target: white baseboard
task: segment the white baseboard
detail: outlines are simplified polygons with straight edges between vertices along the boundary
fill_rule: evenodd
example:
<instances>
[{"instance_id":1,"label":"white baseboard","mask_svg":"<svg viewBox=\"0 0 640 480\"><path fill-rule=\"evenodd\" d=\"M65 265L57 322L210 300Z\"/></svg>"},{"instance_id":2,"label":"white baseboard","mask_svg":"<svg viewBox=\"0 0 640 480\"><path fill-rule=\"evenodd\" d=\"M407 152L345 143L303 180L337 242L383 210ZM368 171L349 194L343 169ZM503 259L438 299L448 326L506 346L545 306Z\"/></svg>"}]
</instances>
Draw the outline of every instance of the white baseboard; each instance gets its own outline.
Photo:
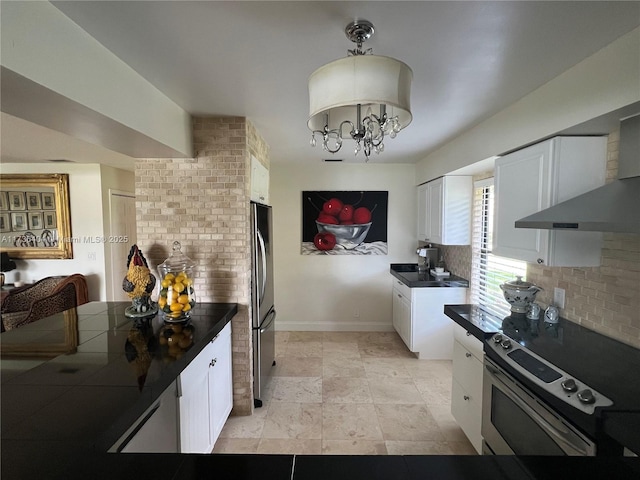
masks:
<instances>
[{"instance_id":1,"label":"white baseboard","mask_svg":"<svg viewBox=\"0 0 640 480\"><path fill-rule=\"evenodd\" d=\"M371 331L388 332L394 331L392 324L388 323L345 322L335 323L337 322L316 322L312 323L304 322L294 322L276 321L275 330L278 331L345 331L367 332Z\"/></svg>"}]
</instances>

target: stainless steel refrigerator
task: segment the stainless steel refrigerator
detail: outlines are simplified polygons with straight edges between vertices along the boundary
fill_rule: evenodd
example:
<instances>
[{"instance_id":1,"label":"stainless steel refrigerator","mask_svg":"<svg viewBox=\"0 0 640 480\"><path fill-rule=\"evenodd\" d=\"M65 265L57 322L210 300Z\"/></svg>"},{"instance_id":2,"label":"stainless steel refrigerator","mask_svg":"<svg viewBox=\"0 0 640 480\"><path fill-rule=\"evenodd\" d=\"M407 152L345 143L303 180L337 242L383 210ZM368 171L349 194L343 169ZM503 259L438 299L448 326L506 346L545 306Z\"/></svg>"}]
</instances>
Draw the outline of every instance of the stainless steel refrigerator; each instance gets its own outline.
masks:
<instances>
[{"instance_id":1,"label":"stainless steel refrigerator","mask_svg":"<svg viewBox=\"0 0 640 480\"><path fill-rule=\"evenodd\" d=\"M275 366L275 327L276 311L274 307L273 268L273 254L271 215L271 207L257 203L251 202L252 248L252 265L251 286L253 346L253 360L254 404L257 408L262 406L262 398L266 387L272 375L273 366Z\"/></svg>"}]
</instances>

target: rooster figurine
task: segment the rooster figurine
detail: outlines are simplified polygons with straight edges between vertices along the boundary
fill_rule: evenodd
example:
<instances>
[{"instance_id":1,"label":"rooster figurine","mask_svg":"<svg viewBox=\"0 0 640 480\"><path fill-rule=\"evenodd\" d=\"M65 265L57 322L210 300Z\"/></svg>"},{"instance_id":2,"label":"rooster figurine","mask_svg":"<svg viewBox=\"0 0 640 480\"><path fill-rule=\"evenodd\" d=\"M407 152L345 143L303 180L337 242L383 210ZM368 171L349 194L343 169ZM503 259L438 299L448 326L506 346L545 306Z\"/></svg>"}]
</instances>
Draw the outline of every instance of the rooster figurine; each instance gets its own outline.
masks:
<instances>
[{"instance_id":1,"label":"rooster figurine","mask_svg":"<svg viewBox=\"0 0 640 480\"><path fill-rule=\"evenodd\" d=\"M156 314L158 308L156 303L151 301L150 296L155 287L156 282L156 278L150 271L146 260L139 248L135 244L131 247L127 262L128 266L128 271L123 281L123 289L132 300L132 305L126 309L125 314L130 317L149 317Z\"/></svg>"}]
</instances>

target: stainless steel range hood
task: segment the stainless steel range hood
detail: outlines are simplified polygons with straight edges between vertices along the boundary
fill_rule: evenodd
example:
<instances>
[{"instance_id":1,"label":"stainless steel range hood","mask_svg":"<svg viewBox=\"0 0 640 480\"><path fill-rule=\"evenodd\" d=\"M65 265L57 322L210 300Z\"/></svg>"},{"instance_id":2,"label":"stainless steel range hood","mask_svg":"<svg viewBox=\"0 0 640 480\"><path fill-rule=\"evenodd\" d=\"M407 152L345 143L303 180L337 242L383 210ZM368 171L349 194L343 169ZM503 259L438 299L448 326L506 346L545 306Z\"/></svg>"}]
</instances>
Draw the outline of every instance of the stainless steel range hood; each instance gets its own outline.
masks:
<instances>
[{"instance_id":1,"label":"stainless steel range hood","mask_svg":"<svg viewBox=\"0 0 640 480\"><path fill-rule=\"evenodd\" d=\"M620 129L618 180L576 197L516 221L515 228L559 229L564 230L633 233L640 233L640 114L621 121Z\"/></svg>"}]
</instances>

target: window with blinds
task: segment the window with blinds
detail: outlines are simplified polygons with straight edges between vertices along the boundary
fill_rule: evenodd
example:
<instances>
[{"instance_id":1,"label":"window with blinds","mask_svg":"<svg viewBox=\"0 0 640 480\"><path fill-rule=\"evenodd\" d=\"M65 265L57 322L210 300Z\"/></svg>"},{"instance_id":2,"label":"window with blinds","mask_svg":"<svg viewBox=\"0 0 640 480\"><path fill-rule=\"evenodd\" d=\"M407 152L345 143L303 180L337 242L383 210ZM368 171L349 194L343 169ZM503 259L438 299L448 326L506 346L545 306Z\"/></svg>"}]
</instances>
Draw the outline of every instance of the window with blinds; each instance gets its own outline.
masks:
<instances>
[{"instance_id":1,"label":"window with blinds","mask_svg":"<svg viewBox=\"0 0 640 480\"><path fill-rule=\"evenodd\" d=\"M472 268L471 301L491 313L501 317L509 315L510 307L504 298L499 285L518 276L526 277L526 262L511 259L491 254L493 227L494 201L494 191L493 178L488 179L479 181L474 183L473 225L472 242Z\"/></svg>"}]
</instances>

